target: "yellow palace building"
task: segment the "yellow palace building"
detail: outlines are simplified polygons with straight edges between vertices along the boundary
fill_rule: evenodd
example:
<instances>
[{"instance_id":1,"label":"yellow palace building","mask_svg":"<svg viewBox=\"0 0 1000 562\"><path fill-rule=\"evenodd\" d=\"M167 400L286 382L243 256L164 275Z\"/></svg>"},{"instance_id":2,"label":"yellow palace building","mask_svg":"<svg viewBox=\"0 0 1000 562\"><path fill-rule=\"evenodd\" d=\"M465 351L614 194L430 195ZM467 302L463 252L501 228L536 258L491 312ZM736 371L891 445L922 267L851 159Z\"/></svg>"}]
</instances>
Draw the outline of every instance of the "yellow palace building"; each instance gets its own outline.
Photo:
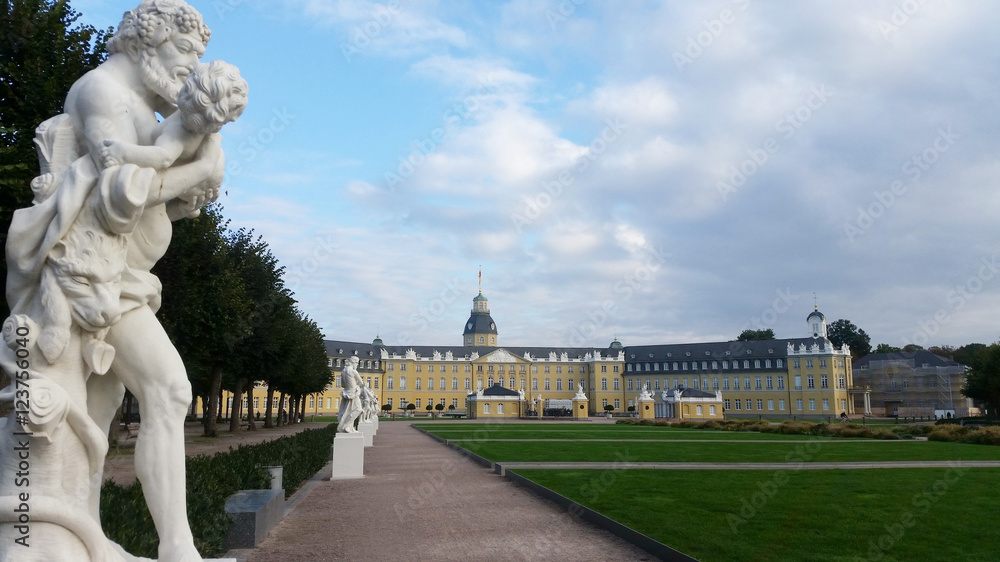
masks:
<instances>
[{"instance_id":1,"label":"yellow palace building","mask_svg":"<svg viewBox=\"0 0 1000 562\"><path fill-rule=\"evenodd\" d=\"M496 386L523 393L524 402L517 412L557 411L571 401L581 383L589 400L588 415L601 415L609 405L614 413L625 413L635 404L644 385L652 392L657 403L666 403L673 389L692 389L721 394L725 417L827 417L854 413L854 402L849 395L853 384L849 349L835 347L827 337L826 317L816 309L807 316L807 337L764 341L669 344L626 347L616 340L606 348L502 346L485 296L480 293L473 300L473 306L459 346L387 346L378 337L370 344L341 341L326 341L330 367L337 374L351 356L358 355L362 375L382 402L398 413L412 404L419 413L441 404L445 412L465 412L468 395ZM339 406L339 389L334 387L306 404L309 413L335 413ZM504 412L505 417L512 416L509 406Z\"/></svg>"},{"instance_id":2,"label":"yellow palace building","mask_svg":"<svg viewBox=\"0 0 1000 562\"><path fill-rule=\"evenodd\" d=\"M352 356L360 358L359 372L382 403L398 414L412 404L417 412L426 413L428 406L441 413L466 413L469 395L500 388L523 395L517 407L491 408L486 416L516 417L526 415L567 413L580 384L588 400L587 415L623 414L636 405L644 385L654 395L657 417L680 416L686 409L675 407L676 390L690 390L682 395L720 396L719 408L706 402L701 415L682 415L704 419L723 417L831 417L854 414L853 386L850 353L846 346L837 349L828 339L826 317L816 309L807 316L807 337L790 339L625 346L616 340L605 348L501 346L497 326L490 313L487 298L480 293L473 300L473 308L463 330L460 346L390 346L378 338L370 343L326 340L328 363L335 376ZM339 408L339 378L334 376L334 385L306 399L306 415L335 415ZM264 412L265 390L255 390L253 412ZM492 390L486 396L511 393Z\"/></svg>"}]
</instances>

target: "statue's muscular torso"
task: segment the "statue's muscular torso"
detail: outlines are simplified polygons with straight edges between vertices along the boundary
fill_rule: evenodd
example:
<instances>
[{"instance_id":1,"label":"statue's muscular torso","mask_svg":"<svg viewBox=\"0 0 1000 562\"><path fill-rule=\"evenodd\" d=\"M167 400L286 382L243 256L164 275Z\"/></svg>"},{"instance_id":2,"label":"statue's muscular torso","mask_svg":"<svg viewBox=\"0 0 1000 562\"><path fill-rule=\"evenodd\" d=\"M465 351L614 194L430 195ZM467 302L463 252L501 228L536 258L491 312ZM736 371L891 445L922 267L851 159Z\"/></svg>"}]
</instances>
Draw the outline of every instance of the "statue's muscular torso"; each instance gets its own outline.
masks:
<instances>
[{"instance_id":1,"label":"statue's muscular torso","mask_svg":"<svg viewBox=\"0 0 1000 562\"><path fill-rule=\"evenodd\" d=\"M105 63L81 77L72 87L67 97L64 111L72 117L75 129L83 132L83 143L94 163L100 170L100 149L108 139L143 145L151 145L159 123L156 114L157 110L166 112L174 108L159 97L148 93L141 83L135 85L143 90L138 94L122 75L114 70L113 64ZM146 206L130 239L126 262L133 271L148 272L166 251L170 241L172 230L164 202L157 199ZM161 107L153 107L158 101Z\"/></svg>"}]
</instances>

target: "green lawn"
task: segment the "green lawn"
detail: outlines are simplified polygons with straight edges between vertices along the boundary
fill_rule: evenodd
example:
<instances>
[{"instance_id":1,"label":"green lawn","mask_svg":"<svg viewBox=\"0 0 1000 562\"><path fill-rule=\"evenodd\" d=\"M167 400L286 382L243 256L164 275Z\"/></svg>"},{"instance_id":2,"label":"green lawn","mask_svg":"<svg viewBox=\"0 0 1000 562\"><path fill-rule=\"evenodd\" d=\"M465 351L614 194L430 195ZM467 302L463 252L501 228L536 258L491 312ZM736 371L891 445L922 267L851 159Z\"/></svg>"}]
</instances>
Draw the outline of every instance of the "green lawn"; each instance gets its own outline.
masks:
<instances>
[{"instance_id":1,"label":"green lawn","mask_svg":"<svg viewBox=\"0 0 1000 562\"><path fill-rule=\"evenodd\" d=\"M735 471L719 472L631 470L517 470L522 475L679 550L706 562L772 560L839 562L867 560L951 560L978 561L997 560L1000 549L1000 527L990 520L996 505L996 484L1000 479L1000 469L944 469L939 468L808 471Z\"/></svg>"},{"instance_id":2,"label":"green lawn","mask_svg":"<svg viewBox=\"0 0 1000 562\"><path fill-rule=\"evenodd\" d=\"M953 443L918 441L883 441L879 442L842 440L831 442L818 442L804 441L784 443L762 443L753 441L712 443L666 441L648 442L500 442L487 440L456 443L491 461L552 462L613 462L626 460L632 462L815 462L950 460L1000 460L1000 447Z\"/></svg>"}]
</instances>

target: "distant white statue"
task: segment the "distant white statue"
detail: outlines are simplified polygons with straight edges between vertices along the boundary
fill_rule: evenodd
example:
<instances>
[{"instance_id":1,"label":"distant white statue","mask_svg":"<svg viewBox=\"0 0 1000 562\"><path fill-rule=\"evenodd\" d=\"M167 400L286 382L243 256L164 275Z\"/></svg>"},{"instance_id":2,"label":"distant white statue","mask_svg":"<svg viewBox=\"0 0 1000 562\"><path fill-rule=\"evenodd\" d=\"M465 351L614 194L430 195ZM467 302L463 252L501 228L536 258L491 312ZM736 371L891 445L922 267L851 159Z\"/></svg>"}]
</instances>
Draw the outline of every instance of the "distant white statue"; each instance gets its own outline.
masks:
<instances>
[{"instance_id":1,"label":"distant white statue","mask_svg":"<svg viewBox=\"0 0 1000 562\"><path fill-rule=\"evenodd\" d=\"M340 380L342 388L337 431L341 433L356 433L355 422L363 413L362 396L365 384L357 369L359 362L358 356L352 356L347 362L341 373Z\"/></svg>"},{"instance_id":2,"label":"distant white statue","mask_svg":"<svg viewBox=\"0 0 1000 562\"><path fill-rule=\"evenodd\" d=\"M31 471L31 550L19 550L20 531L10 509L0 509L0 560L131 560L130 556L105 538L97 512L108 429L127 388L138 398L143 414L134 455L135 470L158 534L159 560L200 560L186 516L184 421L193 397L183 362L154 314L160 307L161 284L151 270L168 248L174 220L198 215L200 206L215 199L226 168L218 128L237 117L246 102L246 82L231 80L221 89L212 65L198 66L211 35L200 14L183 0L146 0L126 13L108 45L109 58L76 81L65 100L64 114L49 119L35 130L42 173L32 181L33 206L15 211L7 236L7 298L12 314L4 323L5 346L0 346L0 363L13 382L0 392L0 403L14 407L15 413L0 423L0 448L8 452L25 439L31 447ZM15 456L0 454L0 506L20 497ZM176 108L183 89L200 87L207 75L209 88L194 95L212 107ZM223 105L222 116L196 126L197 117L213 115ZM228 78L239 77L234 67L216 65ZM31 392L30 405L17 406L22 392ZM35 433L31 438L17 437L14 432Z\"/></svg>"},{"instance_id":3,"label":"distant white statue","mask_svg":"<svg viewBox=\"0 0 1000 562\"><path fill-rule=\"evenodd\" d=\"M578 385L577 391L574 397L574 400L587 400L587 396L585 394L584 389L584 385L581 381Z\"/></svg>"},{"instance_id":4,"label":"distant white statue","mask_svg":"<svg viewBox=\"0 0 1000 562\"><path fill-rule=\"evenodd\" d=\"M640 401L651 401L655 399L649 390L648 384L644 384L641 391L639 398Z\"/></svg>"},{"instance_id":5,"label":"distant white statue","mask_svg":"<svg viewBox=\"0 0 1000 562\"><path fill-rule=\"evenodd\" d=\"M379 408L378 399L374 393L366 385L362 387L361 395L362 409L362 413L358 419L362 422L368 422L376 420L378 416Z\"/></svg>"}]
</instances>

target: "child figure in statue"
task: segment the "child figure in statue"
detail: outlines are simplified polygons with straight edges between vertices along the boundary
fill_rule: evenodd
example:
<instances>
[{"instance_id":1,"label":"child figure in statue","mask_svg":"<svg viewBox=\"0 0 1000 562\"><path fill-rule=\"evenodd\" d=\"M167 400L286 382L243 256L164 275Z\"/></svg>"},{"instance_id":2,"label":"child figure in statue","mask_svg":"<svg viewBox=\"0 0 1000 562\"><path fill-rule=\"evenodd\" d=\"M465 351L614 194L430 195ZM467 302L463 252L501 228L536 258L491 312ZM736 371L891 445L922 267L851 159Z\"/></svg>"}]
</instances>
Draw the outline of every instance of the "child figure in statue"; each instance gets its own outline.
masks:
<instances>
[{"instance_id":1,"label":"child figure in statue","mask_svg":"<svg viewBox=\"0 0 1000 562\"><path fill-rule=\"evenodd\" d=\"M180 90L177 103L177 111L160 123L154 134L155 140L152 147L106 139L100 153L102 164L105 168L128 163L160 170L167 169L175 163L190 160L208 136L221 130L222 126L237 119L246 108L248 87L236 67L223 61L216 60L209 63L201 63L197 65Z\"/></svg>"}]
</instances>

